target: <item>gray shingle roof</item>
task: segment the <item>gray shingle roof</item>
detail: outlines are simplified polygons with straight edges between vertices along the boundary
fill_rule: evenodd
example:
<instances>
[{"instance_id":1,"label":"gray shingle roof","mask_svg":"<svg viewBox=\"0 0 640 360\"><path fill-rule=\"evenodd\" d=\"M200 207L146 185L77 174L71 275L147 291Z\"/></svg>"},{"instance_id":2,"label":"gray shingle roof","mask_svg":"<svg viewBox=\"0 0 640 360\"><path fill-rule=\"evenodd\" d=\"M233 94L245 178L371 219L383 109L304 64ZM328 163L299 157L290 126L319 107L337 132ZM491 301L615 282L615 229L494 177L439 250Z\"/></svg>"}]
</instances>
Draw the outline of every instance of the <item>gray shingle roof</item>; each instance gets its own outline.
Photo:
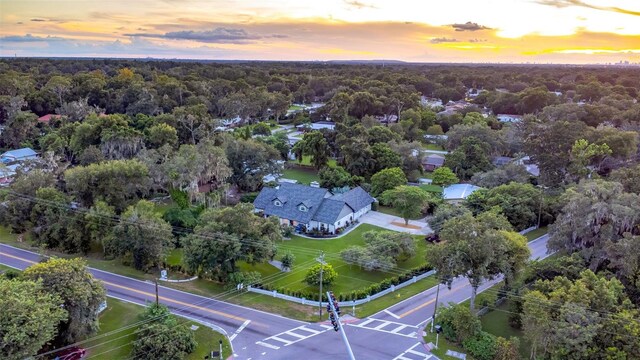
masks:
<instances>
[{"instance_id":1,"label":"gray shingle roof","mask_svg":"<svg viewBox=\"0 0 640 360\"><path fill-rule=\"evenodd\" d=\"M304 185L287 183L281 183L278 189L266 187L262 189L258 196L254 201L254 206L258 209L262 209L266 214L277 216L282 218L296 221L307 224L318 210L325 196L329 192L325 189L309 187ZM276 206L272 200L276 199L285 198L288 200L280 206ZM309 208L306 212L298 210L298 206L303 203Z\"/></svg>"},{"instance_id":2,"label":"gray shingle roof","mask_svg":"<svg viewBox=\"0 0 640 360\"><path fill-rule=\"evenodd\" d=\"M345 201L334 200L329 198L324 200L321 205L318 211L314 215L312 220L318 221L324 223L328 223L333 224L338 220L340 213L345 205Z\"/></svg>"},{"instance_id":3,"label":"gray shingle roof","mask_svg":"<svg viewBox=\"0 0 640 360\"><path fill-rule=\"evenodd\" d=\"M374 199L363 189L359 186L352 189L345 193L341 194L334 195L331 199L338 199L343 201L356 212L360 210L374 202Z\"/></svg>"},{"instance_id":4,"label":"gray shingle roof","mask_svg":"<svg viewBox=\"0 0 640 360\"><path fill-rule=\"evenodd\" d=\"M306 224L313 220L325 223L335 223L341 216L346 204L354 213L371 204L374 200L369 194L360 187L354 188L343 194L338 194L330 197L326 196L331 194L328 190L321 188L316 188L299 184L281 183L278 189L267 187L263 188L257 197L254 201L255 208L263 210L265 214L291 220L297 221ZM304 204L309 210L305 212L299 210L299 204ZM276 206L274 203L275 198L283 202L282 206ZM281 199L287 199L286 203Z\"/></svg>"},{"instance_id":5,"label":"gray shingle roof","mask_svg":"<svg viewBox=\"0 0 640 360\"><path fill-rule=\"evenodd\" d=\"M427 156L423 159L422 163L426 165L426 164L438 166L442 166L443 165L445 161L445 157L440 155L435 154Z\"/></svg>"}]
</instances>

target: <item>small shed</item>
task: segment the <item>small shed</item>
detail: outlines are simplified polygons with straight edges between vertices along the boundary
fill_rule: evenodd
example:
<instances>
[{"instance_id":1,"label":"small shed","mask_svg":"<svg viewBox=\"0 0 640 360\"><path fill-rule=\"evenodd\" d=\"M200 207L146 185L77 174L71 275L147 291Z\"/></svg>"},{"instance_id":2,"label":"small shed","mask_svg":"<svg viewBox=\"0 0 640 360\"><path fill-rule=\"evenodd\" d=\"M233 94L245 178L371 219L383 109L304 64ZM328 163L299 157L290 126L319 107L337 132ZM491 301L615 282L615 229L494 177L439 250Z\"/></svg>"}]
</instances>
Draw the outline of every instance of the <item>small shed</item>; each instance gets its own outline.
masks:
<instances>
[{"instance_id":1,"label":"small shed","mask_svg":"<svg viewBox=\"0 0 640 360\"><path fill-rule=\"evenodd\" d=\"M445 157L441 155L435 154L430 154L432 155L425 156L422 161L422 164L425 171L433 171L438 168L443 166L445 161Z\"/></svg>"}]
</instances>

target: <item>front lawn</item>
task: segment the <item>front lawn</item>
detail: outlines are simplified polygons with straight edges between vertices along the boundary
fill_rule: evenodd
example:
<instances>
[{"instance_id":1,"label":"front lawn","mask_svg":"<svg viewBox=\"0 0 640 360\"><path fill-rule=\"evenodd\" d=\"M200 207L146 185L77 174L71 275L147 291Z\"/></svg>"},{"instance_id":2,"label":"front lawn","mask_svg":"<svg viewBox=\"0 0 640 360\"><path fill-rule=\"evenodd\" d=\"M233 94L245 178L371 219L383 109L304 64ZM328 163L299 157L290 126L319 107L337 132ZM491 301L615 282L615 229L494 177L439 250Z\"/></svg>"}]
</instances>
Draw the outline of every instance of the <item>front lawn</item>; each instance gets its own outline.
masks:
<instances>
[{"instance_id":1,"label":"front lawn","mask_svg":"<svg viewBox=\"0 0 640 360\"><path fill-rule=\"evenodd\" d=\"M516 337L520 339L520 354L523 359L529 358L530 354L530 345L524 338L524 332L520 329L512 327L509 322L509 317L512 311L510 301L505 301L505 302L481 317L481 321L483 330L494 335L508 339L511 337Z\"/></svg>"},{"instance_id":2,"label":"front lawn","mask_svg":"<svg viewBox=\"0 0 640 360\"><path fill-rule=\"evenodd\" d=\"M438 338L438 349L432 349L431 353L435 355L439 358L443 360L457 360L457 358L451 356L445 355L448 349L450 350L465 354L467 360L471 360L475 359L468 354L467 355L465 350L460 346L454 343L449 341L441 334ZM436 334L427 331L427 335L423 337L426 344L431 343L435 345L436 343Z\"/></svg>"},{"instance_id":3,"label":"front lawn","mask_svg":"<svg viewBox=\"0 0 640 360\"><path fill-rule=\"evenodd\" d=\"M137 323L144 310L142 306L109 298L107 302L108 306L100 315L100 330L95 336L104 336L98 339L90 341L81 345L88 350L88 356L93 359L124 359L129 357L133 344L136 339L136 326L107 335L109 333ZM189 327L193 325L198 326L195 335L198 345L195 351L187 356L187 360L202 359L211 352L212 345L216 350L220 340L223 340L223 358L231 356L231 349L226 337L201 324L178 317L178 323L185 324Z\"/></svg>"},{"instance_id":4,"label":"front lawn","mask_svg":"<svg viewBox=\"0 0 640 360\"><path fill-rule=\"evenodd\" d=\"M527 233L525 236L528 240L528 241L532 241L544 235L548 232L548 230L547 226L544 226Z\"/></svg>"},{"instance_id":5,"label":"front lawn","mask_svg":"<svg viewBox=\"0 0 640 360\"><path fill-rule=\"evenodd\" d=\"M443 188L440 186L429 184L424 184L419 186L422 189L428 192L436 193L440 194L443 192Z\"/></svg>"},{"instance_id":6,"label":"front lawn","mask_svg":"<svg viewBox=\"0 0 640 360\"><path fill-rule=\"evenodd\" d=\"M309 155L304 155L302 159L302 161L294 160L289 160L289 164L293 164L305 166L312 166L311 161L311 156ZM330 167L335 167L337 164L336 159L334 159L330 158L326 164Z\"/></svg>"},{"instance_id":7,"label":"front lawn","mask_svg":"<svg viewBox=\"0 0 640 360\"><path fill-rule=\"evenodd\" d=\"M442 146L435 144L422 144L422 148L426 150L439 151L444 151L444 149Z\"/></svg>"},{"instance_id":8,"label":"front lawn","mask_svg":"<svg viewBox=\"0 0 640 360\"><path fill-rule=\"evenodd\" d=\"M295 257L292 271L273 281L270 286L277 288L286 288L293 290L317 291L316 287L308 286L304 281L307 269L316 264L315 258L319 256L323 250L325 254L325 261L331 264L338 274L336 281L328 288L337 293L347 294L354 290L362 289L388 278L396 276L406 271L419 266L425 264L426 243L423 236L414 236L416 244L416 254L411 258L398 264L397 268L387 272L379 271L364 271L357 266L348 264L341 259L339 253L343 250L353 245L364 245L363 233L372 230L384 231L382 228L367 224L362 224L343 237L331 239L309 239L293 235L291 240L286 240L278 245L278 260L285 251L290 251ZM262 272L264 276L273 275L272 271L264 272L263 268L247 266L244 270L254 270Z\"/></svg>"},{"instance_id":9,"label":"front lawn","mask_svg":"<svg viewBox=\"0 0 640 360\"><path fill-rule=\"evenodd\" d=\"M311 168L301 167L294 167L296 168L285 169L283 172L283 178L297 180L299 183L307 185L314 181L318 181L320 180L315 169Z\"/></svg>"}]
</instances>

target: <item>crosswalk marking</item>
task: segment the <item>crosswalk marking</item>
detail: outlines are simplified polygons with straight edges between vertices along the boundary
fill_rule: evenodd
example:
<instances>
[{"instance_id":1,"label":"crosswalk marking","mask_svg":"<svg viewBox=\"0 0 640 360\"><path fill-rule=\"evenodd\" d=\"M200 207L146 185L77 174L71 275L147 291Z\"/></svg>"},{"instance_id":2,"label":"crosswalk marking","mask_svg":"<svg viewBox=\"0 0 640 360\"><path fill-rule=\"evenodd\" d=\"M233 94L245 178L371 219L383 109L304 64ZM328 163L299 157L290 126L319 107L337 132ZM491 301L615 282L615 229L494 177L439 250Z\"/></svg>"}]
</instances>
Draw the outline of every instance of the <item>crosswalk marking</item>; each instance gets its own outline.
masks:
<instances>
[{"instance_id":1,"label":"crosswalk marking","mask_svg":"<svg viewBox=\"0 0 640 360\"><path fill-rule=\"evenodd\" d=\"M384 327L388 325L388 323L383 323L371 329L378 330L379 330Z\"/></svg>"},{"instance_id":2,"label":"crosswalk marking","mask_svg":"<svg viewBox=\"0 0 640 360\"><path fill-rule=\"evenodd\" d=\"M347 325L371 330L383 332L406 337L412 338L416 338L418 328L414 326L391 321L383 320L373 318L369 318L364 321L360 323L356 324L347 324Z\"/></svg>"},{"instance_id":3,"label":"crosswalk marking","mask_svg":"<svg viewBox=\"0 0 640 360\"><path fill-rule=\"evenodd\" d=\"M413 346L406 350L401 354L394 358L393 360L428 360L436 358L433 355L425 353L415 350L415 348L420 346L421 344L422 343L417 343L413 345Z\"/></svg>"},{"instance_id":4,"label":"crosswalk marking","mask_svg":"<svg viewBox=\"0 0 640 360\"><path fill-rule=\"evenodd\" d=\"M306 326L302 326L297 329L302 330L309 332L311 332L313 334L317 334L321 332L322 331L318 331L311 329L304 327Z\"/></svg>"},{"instance_id":5,"label":"crosswalk marking","mask_svg":"<svg viewBox=\"0 0 640 360\"><path fill-rule=\"evenodd\" d=\"M288 335L299 338L300 339L304 339L308 337L309 336L303 335L302 335L292 332L288 332L287 335Z\"/></svg>"},{"instance_id":6,"label":"crosswalk marking","mask_svg":"<svg viewBox=\"0 0 640 360\"><path fill-rule=\"evenodd\" d=\"M292 329L280 333L264 339L261 341L256 342L256 344L278 350L282 346L288 346L325 332L334 328L323 324L308 324Z\"/></svg>"},{"instance_id":7,"label":"crosswalk marking","mask_svg":"<svg viewBox=\"0 0 640 360\"><path fill-rule=\"evenodd\" d=\"M358 326L363 327L368 324L372 322L377 321L377 320L373 318L370 318L368 319L362 323L358 324Z\"/></svg>"},{"instance_id":8,"label":"crosswalk marking","mask_svg":"<svg viewBox=\"0 0 640 360\"><path fill-rule=\"evenodd\" d=\"M396 333L401 330L407 327L407 325L401 325L396 328L390 331L390 332L395 333Z\"/></svg>"},{"instance_id":9,"label":"crosswalk marking","mask_svg":"<svg viewBox=\"0 0 640 360\"><path fill-rule=\"evenodd\" d=\"M266 343L259 341L255 343L269 348L277 350L281 347L277 346Z\"/></svg>"},{"instance_id":10,"label":"crosswalk marking","mask_svg":"<svg viewBox=\"0 0 640 360\"><path fill-rule=\"evenodd\" d=\"M273 336L268 339L274 340L285 343L285 347L286 346L290 344L294 342L290 341L289 341L276 336ZM289 334L288 332L287 334Z\"/></svg>"}]
</instances>

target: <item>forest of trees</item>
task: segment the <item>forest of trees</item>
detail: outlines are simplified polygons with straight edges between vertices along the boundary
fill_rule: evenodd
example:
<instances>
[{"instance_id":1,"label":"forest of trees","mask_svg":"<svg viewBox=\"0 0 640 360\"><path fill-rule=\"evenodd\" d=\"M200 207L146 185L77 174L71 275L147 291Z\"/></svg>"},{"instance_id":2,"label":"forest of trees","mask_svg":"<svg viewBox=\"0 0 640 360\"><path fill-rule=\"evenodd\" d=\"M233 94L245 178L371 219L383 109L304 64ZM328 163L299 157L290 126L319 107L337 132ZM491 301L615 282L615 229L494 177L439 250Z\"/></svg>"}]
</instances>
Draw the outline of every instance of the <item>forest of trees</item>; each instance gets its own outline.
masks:
<instances>
[{"instance_id":1,"label":"forest of trees","mask_svg":"<svg viewBox=\"0 0 640 360\"><path fill-rule=\"evenodd\" d=\"M283 233L277 221L255 215L251 204L228 203L229 194L249 197L262 188L264 176L277 172L293 153L299 160L307 156L323 187L361 186L407 219L429 215L429 225L444 242L426 253L429 261L438 271L444 284L459 275L467 276L475 290L485 280L504 273L506 289L517 304L512 321L526 332L534 358L631 359L640 354L640 213L639 100L640 72L627 68L552 66L374 65L307 63L209 63L164 61L7 59L0 61L0 150L32 147L40 157L19 168L10 186L0 188L0 223L42 247L70 253L95 253L147 272L159 268L170 249L183 248L185 270L222 283L239 282L256 274L242 273L236 264L241 261L252 264L273 260ZM347 248L340 256L368 271L393 267L397 261L416 253L404 236L367 233L364 246ZM55 308L64 296L43 292L37 279L44 276L31 269L20 284L0 280L0 287L12 292L31 309L51 316L38 336L52 338L54 327L72 312ZM447 185L460 181L483 187L460 204L450 204L412 184L427 175L422 166L423 149L436 145L446 150L445 166L433 174L434 185ZM550 262L529 264L525 239L515 232L537 225L550 225L549 248L559 254ZM322 120L335 121L335 130L308 131L293 147L278 125L297 125ZM57 335L72 339L91 332L92 319L81 319ZM463 334L450 333L452 339L472 347L489 340L476 328ZM496 167L495 157L525 158L538 167L539 176L530 173L519 161ZM442 106L424 106L422 97L459 102L465 106L451 113ZM173 206L161 214L153 201L161 197L171 197ZM288 111L292 104L306 104L323 103L316 111ZM497 121L497 114L525 115L514 124ZM38 293L40 306L24 299L28 293ZM470 314L451 311L451 322ZM232 130L222 124L233 118L238 120ZM193 348L192 339L185 339L183 352ZM46 122L37 118L47 114L58 114ZM139 343L136 351L144 351L149 344ZM382 122L393 114L399 121ZM25 354L38 344L26 344ZM95 300L104 296L96 289Z\"/></svg>"}]
</instances>

